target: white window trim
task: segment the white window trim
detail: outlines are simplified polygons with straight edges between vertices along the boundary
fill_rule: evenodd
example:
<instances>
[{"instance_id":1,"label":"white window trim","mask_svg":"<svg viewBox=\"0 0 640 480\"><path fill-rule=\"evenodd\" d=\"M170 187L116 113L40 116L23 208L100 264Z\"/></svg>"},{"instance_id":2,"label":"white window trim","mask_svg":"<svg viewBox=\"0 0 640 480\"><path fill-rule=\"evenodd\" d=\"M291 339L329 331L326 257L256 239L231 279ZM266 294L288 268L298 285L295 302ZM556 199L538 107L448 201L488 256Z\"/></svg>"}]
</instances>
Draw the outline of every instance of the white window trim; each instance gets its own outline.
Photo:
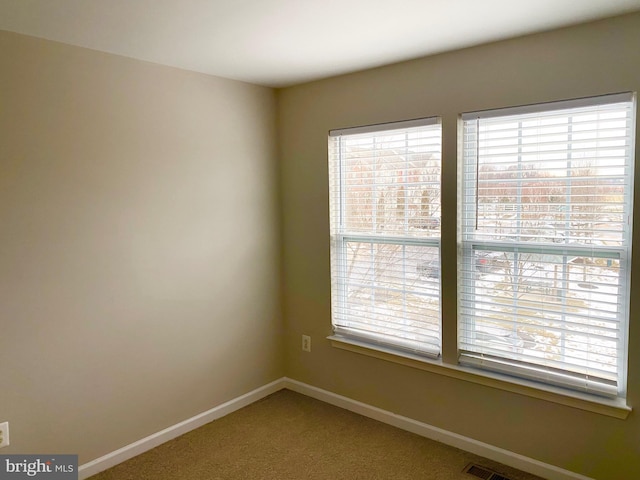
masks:
<instances>
[{"instance_id":1,"label":"white window trim","mask_svg":"<svg viewBox=\"0 0 640 480\"><path fill-rule=\"evenodd\" d=\"M343 135L352 135L366 133L372 133L380 131L385 131L397 129L407 129L412 127L438 125L441 122L439 117L429 117L425 118L414 119L392 122L354 127L350 127L339 129L334 129L329 131L329 136L332 137Z\"/></svg>"},{"instance_id":2,"label":"white window trim","mask_svg":"<svg viewBox=\"0 0 640 480\"><path fill-rule=\"evenodd\" d=\"M569 108L576 108L610 104L613 103L627 102L633 100L634 94L630 92L608 94L597 96L557 101L539 103L526 105L493 109L462 113L460 117L462 121L481 118L491 118L514 115L545 112L553 110L561 110Z\"/></svg>"},{"instance_id":3,"label":"white window trim","mask_svg":"<svg viewBox=\"0 0 640 480\"><path fill-rule=\"evenodd\" d=\"M346 279L345 262L348 242L369 243L373 245L385 244L403 246L419 246L436 248L440 252L441 237L388 236L372 234L356 234L342 231L342 225L335 231L331 231L332 281L338 283L334 291L332 287L332 294L338 298L332 298L332 308L335 302L342 306L347 304L345 286L339 279ZM332 312L332 320L335 337L351 339L386 348L390 348L401 353L407 352L430 358L438 358L441 354L441 337L442 333L441 314L437 341L437 345L433 343L419 344L410 340L405 341L401 340L389 341L387 336L370 332L359 333L337 324L336 319ZM329 135L329 140L342 136L380 133L385 135L398 130L409 129L415 127L427 127L441 124L441 120L438 116L400 121L330 130ZM345 191L340 187L341 193L338 199L340 214L340 225L343 220L343 207L345 200ZM341 165L337 176L339 184L343 182L343 173ZM347 324L349 319L343 319ZM441 297L440 286L438 292ZM332 202L337 199L332 197ZM332 210L330 214L335 215Z\"/></svg>"},{"instance_id":4,"label":"white window trim","mask_svg":"<svg viewBox=\"0 0 640 480\"><path fill-rule=\"evenodd\" d=\"M629 225L625 242L627 247L607 247L597 254L592 247L578 245L574 246L565 244L524 247L537 251L543 251L550 255L558 254L566 256L568 249L578 256L589 256L589 253L604 258L618 258L621 264L622 274L620 278L622 291L625 299L622 303L620 316L624 321L620 324L624 327L620 333L618 352L619 367L617 376L619 383L617 387L609 387L604 384L592 382L587 378L579 380L563 374L551 375L541 367L539 373L536 366L520 367L499 355L494 358L485 355L459 349L459 362L465 366L485 369L497 373L509 373L521 379L528 378L541 381L545 385L555 384L563 388L587 389L592 395L602 395L614 398L624 398L626 394L628 343L627 333L629 320L627 311L630 294L629 284L631 261L631 225ZM635 97L632 92L601 96L484 111L461 114L463 129L465 122L473 122L479 119L489 119L507 116L523 115L620 103L632 103L635 110ZM469 258L475 248L482 249L486 248L502 251L511 247L511 243L478 241L464 231L464 224L459 234L462 245L460 263L473 262ZM463 219L468 208L475 212L475 206L464 202L460 196L465 194L463 182L458 193ZM458 292L458 313L460 322L461 299L466 295L475 295L463 281L463 291ZM632 212L633 204L633 175L629 175L629 196L626 200ZM460 175L465 173L464 152L459 153L462 160ZM631 141L629 156L633 155L633 126L632 124ZM513 244L522 251L522 244ZM461 130L458 135L465 135Z\"/></svg>"},{"instance_id":5,"label":"white window trim","mask_svg":"<svg viewBox=\"0 0 640 480\"><path fill-rule=\"evenodd\" d=\"M441 357L435 359L400 351L396 348L389 348L382 344L375 345L368 341L364 342L354 338L348 338L334 333L327 337L333 347L341 350L360 354L402 365L484 386L514 393L610 417L625 420L632 410L623 397L609 398L567 389L498 373L463 366L458 363L448 363ZM515 112L531 112L549 110L549 104L542 104L491 110L497 117ZM598 96L604 103L628 100L630 95L634 100L634 112L636 112L635 94L631 93ZM445 331L456 327L458 319L441 323L443 343L448 336L447 346L452 341L450 335L445 335ZM565 102L564 108L569 105L576 106L582 101L587 105L594 105L593 97L562 102L549 102L559 106ZM477 118L477 112L460 114L458 127L461 129L463 118ZM361 128L361 132L377 130L382 125L373 125ZM331 130L332 135L343 132L354 132L353 128L337 130ZM624 358L625 371L622 381L626 381L626 369L627 357ZM633 177L631 179L631 191L634 196ZM626 274L630 276L630 264ZM396 122L400 126L406 122ZM443 137L443 145L448 140ZM448 361L454 361L446 355ZM444 351L449 348L443 345ZM635 125L631 128L635 133ZM628 343L626 348L628 356Z\"/></svg>"}]
</instances>

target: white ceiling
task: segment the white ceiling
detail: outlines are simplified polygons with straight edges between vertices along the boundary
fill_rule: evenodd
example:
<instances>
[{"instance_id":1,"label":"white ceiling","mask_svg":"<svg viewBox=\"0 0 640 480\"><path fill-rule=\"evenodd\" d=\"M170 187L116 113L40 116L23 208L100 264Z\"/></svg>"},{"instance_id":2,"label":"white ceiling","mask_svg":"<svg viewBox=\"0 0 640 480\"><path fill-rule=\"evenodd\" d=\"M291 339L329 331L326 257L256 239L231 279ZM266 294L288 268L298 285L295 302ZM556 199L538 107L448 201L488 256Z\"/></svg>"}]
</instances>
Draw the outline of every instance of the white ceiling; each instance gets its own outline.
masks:
<instances>
[{"instance_id":1,"label":"white ceiling","mask_svg":"<svg viewBox=\"0 0 640 480\"><path fill-rule=\"evenodd\" d=\"M7 30L204 73L275 87L285 86L492 41L615 15L640 9L640 0L0 0L0 29Z\"/></svg>"}]
</instances>

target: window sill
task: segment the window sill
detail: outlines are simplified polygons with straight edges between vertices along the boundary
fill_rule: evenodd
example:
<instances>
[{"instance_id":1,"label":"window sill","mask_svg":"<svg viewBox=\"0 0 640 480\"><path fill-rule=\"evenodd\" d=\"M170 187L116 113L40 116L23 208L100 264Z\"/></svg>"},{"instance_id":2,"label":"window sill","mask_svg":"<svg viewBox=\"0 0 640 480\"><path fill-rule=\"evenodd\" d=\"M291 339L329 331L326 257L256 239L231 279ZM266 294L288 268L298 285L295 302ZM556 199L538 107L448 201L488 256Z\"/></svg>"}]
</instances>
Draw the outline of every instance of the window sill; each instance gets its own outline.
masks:
<instances>
[{"instance_id":1,"label":"window sill","mask_svg":"<svg viewBox=\"0 0 640 480\"><path fill-rule=\"evenodd\" d=\"M552 402L563 405L620 419L626 419L632 410L622 399L613 399L601 398L577 392L572 392L550 386L541 385L533 382L475 370L457 365L446 364L439 360L431 360L418 356L393 350L333 335L328 337L333 347L361 354L442 375L506 391Z\"/></svg>"}]
</instances>

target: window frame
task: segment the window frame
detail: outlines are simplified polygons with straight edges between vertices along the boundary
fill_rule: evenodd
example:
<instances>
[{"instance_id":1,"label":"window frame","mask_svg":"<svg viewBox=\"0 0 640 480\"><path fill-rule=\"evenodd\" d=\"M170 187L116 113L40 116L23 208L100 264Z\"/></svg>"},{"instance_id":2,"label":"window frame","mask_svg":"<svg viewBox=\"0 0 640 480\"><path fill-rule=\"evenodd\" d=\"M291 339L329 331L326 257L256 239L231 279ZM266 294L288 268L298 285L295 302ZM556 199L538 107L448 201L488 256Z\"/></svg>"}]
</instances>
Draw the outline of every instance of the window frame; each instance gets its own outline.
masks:
<instances>
[{"instance_id":1,"label":"window frame","mask_svg":"<svg viewBox=\"0 0 640 480\"><path fill-rule=\"evenodd\" d=\"M346 206L346 194L344 164L342 160L342 137L370 134L382 136L391 132L406 132L414 128L425 128L436 127L439 131L439 149L438 168L441 170L442 126L440 117L428 117L416 119L332 130L328 137L329 160L331 243L331 276L332 290L331 295L333 338L356 342L402 354L416 355L421 358L436 359L441 355L442 329L440 266L440 255L441 235L426 237L411 235L383 235L375 233L349 232L344 225L344 210ZM347 269L348 243L357 243L371 244L372 249L377 245L394 245L402 247L404 259L406 247L423 247L437 249L438 267L437 289L438 303L438 322L437 343L430 343L421 347L411 340L393 339L388 335L371 332L358 333L355 329L348 329L349 320L339 314L347 304ZM332 161L332 142L338 142L337 162ZM441 174L438 173L439 191L439 202L441 198ZM339 222L334 217L336 208L339 212ZM379 288L372 283L372 289Z\"/></svg>"},{"instance_id":2,"label":"window frame","mask_svg":"<svg viewBox=\"0 0 640 480\"><path fill-rule=\"evenodd\" d=\"M627 374L631 255L632 226L630 221L633 211L634 130L636 110L635 95L629 92L616 94L508 108L462 114L459 135L461 140L465 137L467 124L479 119L493 119L533 113L544 113L619 103L631 103L630 143L627 150L624 176L628 182L623 205L628 206L628 227L624 232L621 246L601 247L597 251L585 245L564 243L527 244L527 242L486 240L477 239L465 223L474 219L478 222L477 203L465 200L469 192L478 188L478 165L469 167L474 174L470 180L465 177L470 160L463 148L459 155L461 160L458 198L460 203L459 236L460 249L459 260L459 276L468 272L476 251L517 252L529 248L530 252L546 255L562 257L565 264L569 255L599 258L617 258L620 263L619 283L620 311L617 316L617 324L621 327L617 348L617 384L613 387L600 380L592 381L587 377L580 378L561 371L557 372L531 364L524 364L518 360L510 360L507 354L493 356L468 350L461 347L465 331L474 320L472 313L476 308L464 308L463 298L475 299L475 278L459 278L460 289L458 293L458 358L461 365L471 368L486 369L494 372L526 379L545 385L555 385L565 389L575 389L591 395L601 395L613 398L625 398ZM516 263L518 253L512 253ZM465 182L473 183L467 189ZM568 282L568 276L561 281ZM476 128L475 136L480 134ZM482 348L475 347L480 352Z\"/></svg>"},{"instance_id":3,"label":"window frame","mask_svg":"<svg viewBox=\"0 0 640 480\"><path fill-rule=\"evenodd\" d=\"M441 289L441 316L444 303L448 318L440 318L442 350L441 357L429 358L355 338L350 338L337 334L332 334L327 337L333 347L456 379L560 404L619 419L625 419L633 409L627 405L625 396L611 397L600 396L569 389L555 385L462 365L458 362L458 315L452 315L456 308L460 294L456 292L456 298L444 301ZM467 114L457 114L457 129L446 120L442 124L442 147L445 151L448 146L458 145L458 162L447 162L447 154L442 156L442 168L448 172L441 180L441 199L448 198L448 209L453 207L452 198L457 198L458 217L456 261L460 269L460 251L461 247L460 222L461 209L459 175L458 180L457 196L451 196L452 175L451 168L457 168L458 175L462 168L462 116ZM547 109L548 103L574 105L578 102L593 103L593 98L601 98L608 103L612 97L608 95L601 95L597 97L540 103L536 104L487 110L501 115L513 111ZM632 154L636 153L635 123L637 119L636 93L627 92L622 95L631 95L633 99L632 110L631 143L630 147ZM456 221L443 219L441 235L446 232L445 238L457 238L453 226ZM623 362L625 369L622 381L626 381L626 370L628 354L628 338L625 338L625 358ZM455 288L455 278L448 274L444 276L450 292L451 287ZM440 262L447 267L453 267L453 259L447 257ZM635 193L632 176L630 189L633 202ZM376 128L380 125L373 125L359 128ZM627 277L631 275L630 266L627 267ZM451 253L451 245L447 244L447 250ZM637 161L632 157L632 168ZM629 302L625 304L628 316Z\"/></svg>"}]
</instances>

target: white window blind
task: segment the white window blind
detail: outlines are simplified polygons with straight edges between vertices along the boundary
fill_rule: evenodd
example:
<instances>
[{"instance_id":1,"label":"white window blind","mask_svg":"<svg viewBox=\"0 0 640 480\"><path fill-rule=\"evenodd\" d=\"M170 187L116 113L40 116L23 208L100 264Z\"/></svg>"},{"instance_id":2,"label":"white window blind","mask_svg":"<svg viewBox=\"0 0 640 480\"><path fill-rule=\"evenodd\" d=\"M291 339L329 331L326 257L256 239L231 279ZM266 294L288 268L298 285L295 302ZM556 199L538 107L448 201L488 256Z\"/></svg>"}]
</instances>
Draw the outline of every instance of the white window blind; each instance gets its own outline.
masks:
<instances>
[{"instance_id":1,"label":"white window blind","mask_svg":"<svg viewBox=\"0 0 640 480\"><path fill-rule=\"evenodd\" d=\"M625 395L632 197L635 105L632 93L586 99L463 115L462 224L461 292L459 299L459 363L608 397Z\"/></svg>"},{"instance_id":2,"label":"white window blind","mask_svg":"<svg viewBox=\"0 0 640 480\"><path fill-rule=\"evenodd\" d=\"M426 356L437 357L440 351L440 215L441 126L438 119L433 118L331 131L329 141L332 320L335 334L381 346Z\"/></svg>"}]
</instances>

